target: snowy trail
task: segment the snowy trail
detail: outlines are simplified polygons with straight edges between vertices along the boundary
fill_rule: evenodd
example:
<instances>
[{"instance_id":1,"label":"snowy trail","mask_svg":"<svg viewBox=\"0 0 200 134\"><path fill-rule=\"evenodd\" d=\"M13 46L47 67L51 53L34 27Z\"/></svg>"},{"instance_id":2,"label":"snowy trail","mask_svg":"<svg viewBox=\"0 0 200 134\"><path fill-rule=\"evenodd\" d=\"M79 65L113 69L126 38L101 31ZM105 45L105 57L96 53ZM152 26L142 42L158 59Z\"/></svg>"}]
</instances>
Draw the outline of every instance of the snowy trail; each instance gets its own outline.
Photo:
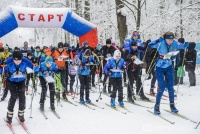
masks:
<instances>
[{"instance_id":1,"label":"snowy trail","mask_svg":"<svg viewBox=\"0 0 200 134\"><path fill-rule=\"evenodd\" d=\"M47 121L40 112L38 108L39 108L39 103L40 95L36 95L33 102L33 118L29 118L30 114L30 110L29 108L31 99L30 95L26 96L27 101L26 106L25 117L26 121L25 122L31 134L37 134L41 133L46 134L65 134L63 133L72 134L125 134L132 133L143 134L147 133L148 134L167 134L171 133L184 134L200 134L200 128L194 129L197 125L189 121L173 115L163 110L164 109L169 110L169 105L161 104L161 115L169 120L176 122L173 125L148 112L147 113L147 108L143 108L135 105L130 104L125 102L125 106L134 113L123 114L112 109L106 106L105 103L109 103L111 99L107 96L102 94L102 100L96 101L98 97L99 93L91 93L90 97L93 103L98 105L105 108L104 109L96 108L93 110L78 104L78 106L74 106L70 104L63 101L62 102L63 107L57 106L56 104L56 110L62 119L58 119L49 109L50 101L48 97L45 103L45 112L48 117ZM175 101L180 114L182 114L198 122L200 119L199 112L200 114L200 89L199 91L200 84L198 80L200 77L197 72L196 76L197 78L197 86L189 88L188 76L184 77L184 85L180 85L179 90L178 97ZM11 134L11 132L3 120L6 115L9 95L4 102L0 102L0 134ZM13 126L17 134L26 134L26 133L16 119L13 118ZM149 86L150 80L146 80L144 85L144 89L147 94L149 91ZM153 107L155 103L150 103L146 102L136 101L138 103L142 105ZM18 108L18 103L16 103L14 114L14 118L17 116ZM72 97L68 96L69 100L75 103ZM168 103L168 100L162 100L162 102ZM126 88L124 88L124 93L126 93ZM78 101L79 97L74 100ZM149 98L155 99L153 96ZM38 87L39 92L41 87ZM168 94L165 92L166 96ZM174 87L177 89L177 86ZM31 92L31 89L28 90Z\"/></svg>"}]
</instances>

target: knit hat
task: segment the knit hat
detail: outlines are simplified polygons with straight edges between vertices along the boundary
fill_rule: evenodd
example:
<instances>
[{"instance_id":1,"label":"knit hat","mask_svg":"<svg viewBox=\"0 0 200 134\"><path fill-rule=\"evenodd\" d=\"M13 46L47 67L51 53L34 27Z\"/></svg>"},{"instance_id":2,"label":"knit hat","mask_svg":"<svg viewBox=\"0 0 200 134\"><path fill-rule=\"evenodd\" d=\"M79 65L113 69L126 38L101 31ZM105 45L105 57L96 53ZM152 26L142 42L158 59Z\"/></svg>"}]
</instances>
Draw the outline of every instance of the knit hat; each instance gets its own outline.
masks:
<instances>
[{"instance_id":1,"label":"knit hat","mask_svg":"<svg viewBox=\"0 0 200 134\"><path fill-rule=\"evenodd\" d=\"M140 34L136 31L135 30L132 34L132 37L137 36Z\"/></svg>"},{"instance_id":2,"label":"knit hat","mask_svg":"<svg viewBox=\"0 0 200 134\"><path fill-rule=\"evenodd\" d=\"M32 56L32 54L33 53L29 52L28 51L27 56Z\"/></svg>"},{"instance_id":3,"label":"knit hat","mask_svg":"<svg viewBox=\"0 0 200 134\"><path fill-rule=\"evenodd\" d=\"M52 57L51 56L47 56L45 59L45 63L52 63L53 61Z\"/></svg>"},{"instance_id":4,"label":"knit hat","mask_svg":"<svg viewBox=\"0 0 200 134\"><path fill-rule=\"evenodd\" d=\"M20 52L22 51L14 51L13 54L13 59L16 60L21 60L23 56L24 55Z\"/></svg>"},{"instance_id":5,"label":"knit hat","mask_svg":"<svg viewBox=\"0 0 200 134\"><path fill-rule=\"evenodd\" d=\"M178 42L184 44L185 43L185 39L184 38L180 38L179 37Z\"/></svg>"},{"instance_id":6,"label":"knit hat","mask_svg":"<svg viewBox=\"0 0 200 134\"><path fill-rule=\"evenodd\" d=\"M58 43L58 48L63 48L63 43L61 42Z\"/></svg>"},{"instance_id":7,"label":"knit hat","mask_svg":"<svg viewBox=\"0 0 200 134\"><path fill-rule=\"evenodd\" d=\"M121 52L119 50L115 50L113 57L115 60L117 56L120 56L121 58Z\"/></svg>"},{"instance_id":8,"label":"knit hat","mask_svg":"<svg viewBox=\"0 0 200 134\"><path fill-rule=\"evenodd\" d=\"M106 42L106 44L111 44L111 39L107 39Z\"/></svg>"},{"instance_id":9,"label":"knit hat","mask_svg":"<svg viewBox=\"0 0 200 134\"><path fill-rule=\"evenodd\" d=\"M132 41L130 45L131 46L137 46L137 42L136 41Z\"/></svg>"}]
</instances>

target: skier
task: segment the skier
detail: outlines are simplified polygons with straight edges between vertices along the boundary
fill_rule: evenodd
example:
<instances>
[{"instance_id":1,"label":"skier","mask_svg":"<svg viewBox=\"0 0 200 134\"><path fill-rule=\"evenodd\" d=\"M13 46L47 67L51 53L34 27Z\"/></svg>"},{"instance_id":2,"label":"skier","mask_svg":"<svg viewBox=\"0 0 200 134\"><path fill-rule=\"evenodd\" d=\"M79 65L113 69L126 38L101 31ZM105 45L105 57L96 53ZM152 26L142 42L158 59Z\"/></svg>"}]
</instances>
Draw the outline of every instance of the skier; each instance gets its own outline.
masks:
<instances>
[{"instance_id":1,"label":"skier","mask_svg":"<svg viewBox=\"0 0 200 134\"><path fill-rule=\"evenodd\" d=\"M40 84L41 82L42 91L40 99L40 110L42 110L43 112L44 108L45 98L47 90L47 85L48 83L50 94L50 106L51 110L55 110L54 102L55 88L54 83L49 83L44 79L48 76L52 76L52 78L55 72L56 74L58 69L55 63L53 61L52 57L48 56L47 56L44 62L41 63L40 66L36 66L34 70L35 75L36 74L39 74Z\"/></svg>"},{"instance_id":2,"label":"skier","mask_svg":"<svg viewBox=\"0 0 200 134\"><path fill-rule=\"evenodd\" d=\"M36 46L36 47L34 51L33 55L35 59L37 64L39 64L40 59L42 55L42 53L40 49L40 46Z\"/></svg>"},{"instance_id":3,"label":"skier","mask_svg":"<svg viewBox=\"0 0 200 134\"><path fill-rule=\"evenodd\" d=\"M125 50L125 61L127 62L128 68L127 66L128 70L128 76L129 82L127 88L128 97L128 101L133 102L134 102L133 98L134 96L134 92L133 88L134 80L136 81L136 94L138 94L142 100L149 100L149 98L147 98L144 94L143 87L140 86L142 86L141 77L142 72L141 68L142 69L140 65L136 65L134 62L135 59L140 57L140 52L142 51L138 48L137 43L138 42L135 41L131 42L130 47Z\"/></svg>"},{"instance_id":4,"label":"skier","mask_svg":"<svg viewBox=\"0 0 200 134\"><path fill-rule=\"evenodd\" d=\"M0 42L0 52L4 52L3 44L4 43Z\"/></svg>"},{"instance_id":5,"label":"skier","mask_svg":"<svg viewBox=\"0 0 200 134\"><path fill-rule=\"evenodd\" d=\"M69 69L70 83L70 90L69 90L72 95L74 92L73 87L75 80L75 79L77 75L77 68L76 68L80 63L80 59L79 61L78 54L75 52L73 52L73 58L71 64L69 65Z\"/></svg>"},{"instance_id":6,"label":"skier","mask_svg":"<svg viewBox=\"0 0 200 134\"><path fill-rule=\"evenodd\" d=\"M64 49L69 56L68 60L65 61L66 69L66 89L68 86L68 82L69 72L69 68L70 60L73 59L73 54L71 48L70 50L70 45L68 43L64 43L63 46ZM68 91L68 89L65 90Z\"/></svg>"},{"instance_id":7,"label":"skier","mask_svg":"<svg viewBox=\"0 0 200 134\"><path fill-rule=\"evenodd\" d=\"M195 49L196 43L194 42L190 42L189 45L188 49L185 56L185 69L188 73L189 78L190 86L196 86L196 78L195 73L196 61L196 57L197 53Z\"/></svg>"},{"instance_id":8,"label":"skier","mask_svg":"<svg viewBox=\"0 0 200 134\"><path fill-rule=\"evenodd\" d=\"M81 64L78 69L80 84L80 103L85 103L84 96L84 90L85 92L85 98L87 103L91 103L91 100L89 98L89 91L91 87L90 74L90 67L91 61L93 65L94 64L96 63L93 56L91 55L91 51L88 49L87 48L81 57L83 58L81 60L80 58Z\"/></svg>"},{"instance_id":9,"label":"skier","mask_svg":"<svg viewBox=\"0 0 200 134\"><path fill-rule=\"evenodd\" d=\"M118 92L118 101L120 106L124 106L123 99L123 95L122 78L123 73L122 69L126 68L124 59L121 58L121 52L119 50L115 50L113 57L109 59L107 63L104 68L105 74L110 77L110 81L113 86L113 89L111 93L111 102L110 100L111 107L116 107L115 101L116 95L117 90ZM116 73L113 69L117 70Z\"/></svg>"},{"instance_id":10,"label":"skier","mask_svg":"<svg viewBox=\"0 0 200 134\"><path fill-rule=\"evenodd\" d=\"M15 51L13 54L13 55L12 59L9 59L10 61L5 68L5 69L7 76L7 80L9 87L11 95L8 105L8 110L6 119L7 123L11 124L12 122L13 115L14 111L14 106L17 99L18 97L19 99L19 104L18 117L21 122L23 122L25 121L24 117L25 103L26 105L25 94L25 83L26 67L30 67L31 69L33 68L32 63L28 63L30 61L24 62L22 61L22 57L23 57L22 53L19 51Z\"/></svg>"},{"instance_id":11,"label":"skier","mask_svg":"<svg viewBox=\"0 0 200 134\"><path fill-rule=\"evenodd\" d=\"M69 56L63 48L64 46L62 42L59 42L58 45L58 49L55 50L52 54L53 57L57 66L58 66L58 70L59 74L56 74L56 81L57 79L56 86L56 96L59 101L60 99L60 87L62 90L62 96L64 100L67 100L66 93L69 93L67 89L66 82L66 65L65 61L68 56L69 58ZM59 86L61 85L61 87ZM61 81L61 84L60 83Z\"/></svg>"},{"instance_id":12,"label":"skier","mask_svg":"<svg viewBox=\"0 0 200 134\"><path fill-rule=\"evenodd\" d=\"M100 51L102 56L103 56L103 66L102 64L103 68L106 64L108 59L112 57L110 56L113 56L115 49L112 45L111 47L111 39L107 39L106 41L106 45L102 47ZM106 93L107 93L106 86L106 81L108 77L105 73L104 75L103 84L103 92ZM109 79L108 90L108 92L111 93L111 84ZM102 71L104 71L103 69ZM101 71L100 73L102 73Z\"/></svg>"},{"instance_id":13,"label":"skier","mask_svg":"<svg viewBox=\"0 0 200 134\"><path fill-rule=\"evenodd\" d=\"M24 46L20 48L20 50L25 58L26 56L27 58L27 53L30 52L32 52L30 47L28 47L28 42L26 40L24 43Z\"/></svg>"},{"instance_id":14,"label":"skier","mask_svg":"<svg viewBox=\"0 0 200 134\"><path fill-rule=\"evenodd\" d=\"M90 73L91 79L92 87L95 87L95 77L96 73L97 65L91 65L90 68L91 69ZM91 48L91 52L94 58L97 63L99 62L99 58L95 52L94 48Z\"/></svg>"},{"instance_id":15,"label":"skier","mask_svg":"<svg viewBox=\"0 0 200 134\"><path fill-rule=\"evenodd\" d=\"M174 90L173 86L174 82L174 69L172 65L172 58L175 58L180 59L175 56L179 56L179 54L177 54L177 55L167 59L163 59L165 55L169 52L173 52L177 50L178 48L178 44L174 39L174 34L171 32L167 32L163 35L164 39L164 40L158 43L153 42L149 43L149 46L152 48L156 48L159 55L158 59L155 66L156 70L155 69L156 77L158 82L159 90L156 97L156 103L154 109L154 114L159 115L160 113L160 104L161 98L166 86L167 85L169 96L170 104L170 108L172 112L177 113L178 111L175 106L174 101Z\"/></svg>"},{"instance_id":16,"label":"skier","mask_svg":"<svg viewBox=\"0 0 200 134\"><path fill-rule=\"evenodd\" d=\"M8 48L6 45L4 48L4 52L0 52L0 65L1 63L0 68L2 71L2 77L3 75L2 80L4 88L3 97L2 95L1 101L4 101L7 96L8 92L8 86L6 86L6 78L7 80L5 73L4 68L6 65L5 61L11 56L11 54L8 50Z\"/></svg>"},{"instance_id":17,"label":"skier","mask_svg":"<svg viewBox=\"0 0 200 134\"><path fill-rule=\"evenodd\" d=\"M33 77L34 74L32 73L28 74L27 75L26 82L25 83L25 87L26 95L28 95L29 94L28 89L30 79L32 79L32 84L34 84ZM33 57L31 52L28 52L27 54L27 58L34 66L37 62L36 59Z\"/></svg>"}]
</instances>

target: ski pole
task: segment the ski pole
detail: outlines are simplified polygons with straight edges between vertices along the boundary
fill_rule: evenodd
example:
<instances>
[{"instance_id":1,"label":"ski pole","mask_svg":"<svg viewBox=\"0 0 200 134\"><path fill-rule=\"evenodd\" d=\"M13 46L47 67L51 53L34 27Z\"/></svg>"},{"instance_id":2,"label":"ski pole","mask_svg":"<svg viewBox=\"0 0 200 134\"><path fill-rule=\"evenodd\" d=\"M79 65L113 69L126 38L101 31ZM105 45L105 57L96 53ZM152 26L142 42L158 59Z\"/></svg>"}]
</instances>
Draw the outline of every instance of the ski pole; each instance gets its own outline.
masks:
<instances>
[{"instance_id":1,"label":"ski pole","mask_svg":"<svg viewBox=\"0 0 200 134\"><path fill-rule=\"evenodd\" d=\"M36 90L34 89L35 87L35 83L32 89L32 91L31 102L29 110L30 108L30 117L28 118L33 118L32 115L32 104L34 96L34 92L32 92ZM33 74L33 78L34 80L34 76Z\"/></svg>"},{"instance_id":2,"label":"ski pole","mask_svg":"<svg viewBox=\"0 0 200 134\"><path fill-rule=\"evenodd\" d=\"M197 126L194 128L197 129L200 123L200 121Z\"/></svg>"},{"instance_id":3,"label":"ski pole","mask_svg":"<svg viewBox=\"0 0 200 134\"><path fill-rule=\"evenodd\" d=\"M106 85L106 83L108 76L106 76L105 84L103 86L102 90L100 91L98 99L95 101L98 102L100 98L101 101L102 99L101 95L103 91L103 90Z\"/></svg>"},{"instance_id":4,"label":"ski pole","mask_svg":"<svg viewBox=\"0 0 200 134\"><path fill-rule=\"evenodd\" d=\"M156 62L153 64L153 63L157 58L155 60L155 57L157 53L160 46L160 44L156 51L154 55L153 59L150 65L146 75L145 76L144 81L143 79L142 84L139 90L138 95L139 95L142 88L147 77L151 71L154 66Z\"/></svg>"}]
</instances>

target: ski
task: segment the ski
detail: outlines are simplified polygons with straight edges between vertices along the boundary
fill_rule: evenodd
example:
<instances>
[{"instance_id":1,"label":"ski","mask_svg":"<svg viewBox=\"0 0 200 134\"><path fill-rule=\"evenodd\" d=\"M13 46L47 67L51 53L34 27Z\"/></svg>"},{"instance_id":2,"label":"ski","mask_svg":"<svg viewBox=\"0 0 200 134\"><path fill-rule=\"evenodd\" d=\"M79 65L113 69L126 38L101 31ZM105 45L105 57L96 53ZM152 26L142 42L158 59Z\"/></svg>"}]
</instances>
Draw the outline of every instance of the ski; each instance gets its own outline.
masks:
<instances>
[{"instance_id":1,"label":"ski","mask_svg":"<svg viewBox=\"0 0 200 134\"><path fill-rule=\"evenodd\" d=\"M15 134L14 128L13 128L12 124L7 123L5 118L3 118L3 119L13 134Z\"/></svg>"},{"instance_id":2,"label":"ski","mask_svg":"<svg viewBox=\"0 0 200 134\"><path fill-rule=\"evenodd\" d=\"M84 103L81 103L77 101L74 102L78 103L79 103L79 104L84 106L92 110L95 110L95 108L93 108L88 105Z\"/></svg>"},{"instance_id":3,"label":"ski","mask_svg":"<svg viewBox=\"0 0 200 134\"><path fill-rule=\"evenodd\" d=\"M139 104L135 102L133 103L134 102L124 101L125 102L138 106L145 108L147 108L152 109L153 107L144 106Z\"/></svg>"},{"instance_id":4,"label":"ski","mask_svg":"<svg viewBox=\"0 0 200 134\"><path fill-rule=\"evenodd\" d=\"M152 94L145 93L145 94L156 98L156 95L152 95ZM168 100L165 98L160 98L163 100Z\"/></svg>"},{"instance_id":5,"label":"ski","mask_svg":"<svg viewBox=\"0 0 200 134\"><path fill-rule=\"evenodd\" d=\"M21 122L17 116L16 119L19 123L20 123L23 128L27 133L27 134L31 134L28 129L24 122Z\"/></svg>"},{"instance_id":6,"label":"ski","mask_svg":"<svg viewBox=\"0 0 200 134\"><path fill-rule=\"evenodd\" d=\"M95 107L97 107L101 109L104 109L104 107L101 107L91 102L90 103L86 103Z\"/></svg>"},{"instance_id":7,"label":"ski","mask_svg":"<svg viewBox=\"0 0 200 134\"><path fill-rule=\"evenodd\" d=\"M119 107L130 113L134 113L128 109L124 106L119 105Z\"/></svg>"},{"instance_id":8,"label":"ski","mask_svg":"<svg viewBox=\"0 0 200 134\"><path fill-rule=\"evenodd\" d=\"M60 117L56 111L51 109L50 107L51 112L59 119L60 119Z\"/></svg>"},{"instance_id":9,"label":"ski","mask_svg":"<svg viewBox=\"0 0 200 134\"><path fill-rule=\"evenodd\" d=\"M176 123L167 119L161 115L159 115L157 116L164 120L168 122L169 123L173 124ZM153 114L154 115L155 115L152 111L148 110L147 109L148 112Z\"/></svg>"},{"instance_id":10,"label":"ski","mask_svg":"<svg viewBox=\"0 0 200 134\"><path fill-rule=\"evenodd\" d=\"M172 114L177 116L186 120L188 120L194 123L198 123L195 121L194 121L187 117L183 115L178 113L174 113L168 110L164 109L164 111L165 111Z\"/></svg>"},{"instance_id":11,"label":"ski","mask_svg":"<svg viewBox=\"0 0 200 134\"><path fill-rule=\"evenodd\" d=\"M66 102L75 106L79 106L75 104L68 100L66 100L62 98L62 100Z\"/></svg>"},{"instance_id":12,"label":"ski","mask_svg":"<svg viewBox=\"0 0 200 134\"><path fill-rule=\"evenodd\" d=\"M116 111L121 112L121 113L126 114L126 112L122 111L121 111L115 107L110 106L109 104L105 103L107 106Z\"/></svg>"},{"instance_id":13,"label":"ski","mask_svg":"<svg viewBox=\"0 0 200 134\"><path fill-rule=\"evenodd\" d=\"M47 118L48 120L48 118L44 111L43 111L39 109L42 114L46 120Z\"/></svg>"}]
</instances>

